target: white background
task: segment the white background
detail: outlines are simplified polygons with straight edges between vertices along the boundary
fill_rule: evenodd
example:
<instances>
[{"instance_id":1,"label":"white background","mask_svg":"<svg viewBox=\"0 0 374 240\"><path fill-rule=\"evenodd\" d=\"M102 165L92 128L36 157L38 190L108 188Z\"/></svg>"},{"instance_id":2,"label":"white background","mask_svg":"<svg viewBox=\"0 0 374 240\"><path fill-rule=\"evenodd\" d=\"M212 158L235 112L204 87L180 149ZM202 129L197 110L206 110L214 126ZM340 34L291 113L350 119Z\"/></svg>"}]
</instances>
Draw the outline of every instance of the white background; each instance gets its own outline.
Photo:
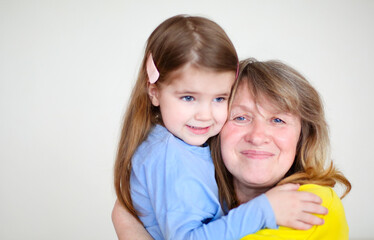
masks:
<instances>
[{"instance_id":1,"label":"white background","mask_svg":"<svg viewBox=\"0 0 374 240\"><path fill-rule=\"evenodd\" d=\"M231 38L241 58L254 57L260 60L279 59L293 66L306 76L319 91L324 99L331 134L333 159L354 186L351 192L343 201L350 229L350 239L369 238L374 236L373 220L374 212L373 167L374 85L373 81L374 33L374 1L355 0L349 1L315 0L303 1L254 0L213 1L191 0L187 1L101 0L0 0L0 217L0 239L53 239L57 240L76 239L115 239L115 233L111 223L110 214L115 198L112 181L112 172L122 116L139 67L146 39L154 28L165 19L179 13L196 14L210 18L222 26Z\"/></svg>"}]
</instances>

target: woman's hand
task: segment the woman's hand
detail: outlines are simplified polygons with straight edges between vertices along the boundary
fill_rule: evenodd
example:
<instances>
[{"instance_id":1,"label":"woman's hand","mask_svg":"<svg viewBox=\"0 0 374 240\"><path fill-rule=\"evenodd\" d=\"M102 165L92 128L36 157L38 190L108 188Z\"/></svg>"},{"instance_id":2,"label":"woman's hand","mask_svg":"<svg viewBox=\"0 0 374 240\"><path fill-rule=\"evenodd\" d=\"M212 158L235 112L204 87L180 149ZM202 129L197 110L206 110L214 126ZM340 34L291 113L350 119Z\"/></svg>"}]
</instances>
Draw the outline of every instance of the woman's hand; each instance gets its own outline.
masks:
<instances>
[{"instance_id":1,"label":"woman's hand","mask_svg":"<svg viewBox=\"0 0 374 240\"><path fill-rule=\"evenodd\" d=\"M113 224L119 240L153 240L153 239L141 223L122 206L117 200L112 211L112 218Z\"/></svg>"}]
</instances>

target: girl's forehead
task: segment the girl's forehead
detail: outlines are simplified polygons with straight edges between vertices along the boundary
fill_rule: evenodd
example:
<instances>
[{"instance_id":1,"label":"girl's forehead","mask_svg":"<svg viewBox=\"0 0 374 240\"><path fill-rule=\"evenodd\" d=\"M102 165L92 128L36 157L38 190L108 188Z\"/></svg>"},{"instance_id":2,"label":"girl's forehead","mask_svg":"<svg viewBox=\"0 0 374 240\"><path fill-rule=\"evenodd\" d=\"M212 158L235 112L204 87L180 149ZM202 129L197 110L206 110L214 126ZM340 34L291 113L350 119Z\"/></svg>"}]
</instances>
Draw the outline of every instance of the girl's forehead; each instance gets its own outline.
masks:
<instances>
[{"instance_id":1,"label":"girl's forehead","mask_svg":"<svg viewBox=\"0 0 374 240\"><path fill-rule=\"evenodd\" d=\"M189 62L181 66L174 70L167 73L166 72L165 80L163 83L167 85L184 78L187 77L193 73L195 73L198 71L204 70L208 71L208 69L198 67L194 64Z\"/></svg>"},{"instance_id":2,"label":"girl's forehead","mask_svg":"<svg viewBox=\"0 0 374 240\"><path fill-rule=\"evenodd\" d=\"M192 64L188 64L170 73L162 84L163 85L172 85L176 87L196 88L199 89L203 88L205 84L210 84L206 90L216 89L217 90L221 89L225 89L225 93L228 87L229 91L235 79L235 71L225 71L223 72L203 67L197 67Z\"/></svg>"},{"instance_id":3,"label":"girl's forehead","mask_svg":"<svg viewBox=\"0 0 374 240\"><path fill-rule=\"evenodd\" d=\"M170 78L179 78L183 76L183 75L198 74L202 72L209 73L217 73L219 72L215 70L207 67L202 66L198 66L198 65L192 62L189 62L170 72L169 75Z\"/></svg>"}]
</instances>

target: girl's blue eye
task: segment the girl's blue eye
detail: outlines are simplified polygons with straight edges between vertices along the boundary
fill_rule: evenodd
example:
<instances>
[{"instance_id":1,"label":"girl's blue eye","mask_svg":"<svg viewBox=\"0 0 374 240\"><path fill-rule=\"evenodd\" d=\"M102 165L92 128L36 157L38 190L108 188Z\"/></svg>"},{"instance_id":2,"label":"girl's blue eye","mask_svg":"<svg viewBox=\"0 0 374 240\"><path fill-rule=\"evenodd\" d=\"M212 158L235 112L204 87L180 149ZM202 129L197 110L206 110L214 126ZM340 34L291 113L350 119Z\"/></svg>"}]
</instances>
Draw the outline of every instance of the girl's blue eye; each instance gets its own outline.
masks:
<instances>
[{"instance_id":1,"label":"girl's blue eye","mask_svg":"<svg viewBox=\"0 0 374 240\"><path fill-rule=\"evenodd\" d=\"M272 120L276 123L285 123L282 119L278 118L275 118Z\"/></svg>"},{"instance_id":2,"label":"girl's blue eye","mask_svg":"<svg viewBox=\"0 0 374 240\"><path fill-rule=\"evenodd\" d=\"M215 102L221 102L225 101L225 98L223 97L217 97L219 98L215 98L214 101Z\"/></svg>"},{"instance_id":3,"label":"girl's blue eye","mask_svg":"<svg viewBox=\"0 0 374 240\"><path fill-rule=\"evenodd\" d=\"M219 98L215 98L214 101L215 102L222 102L226 99L223 97L217 97Z\"/></svg>"},{"instance_id":4,"label":"girl's blue eye","mask_svg":"<svg viewBox=\"0 0 374 240\"><path fill-rule=\"evenodd\" d=\"M183 100L189 102L194 100L194 97L190 96L184 96L180 98Z\"/></svg>"}]
</instances>

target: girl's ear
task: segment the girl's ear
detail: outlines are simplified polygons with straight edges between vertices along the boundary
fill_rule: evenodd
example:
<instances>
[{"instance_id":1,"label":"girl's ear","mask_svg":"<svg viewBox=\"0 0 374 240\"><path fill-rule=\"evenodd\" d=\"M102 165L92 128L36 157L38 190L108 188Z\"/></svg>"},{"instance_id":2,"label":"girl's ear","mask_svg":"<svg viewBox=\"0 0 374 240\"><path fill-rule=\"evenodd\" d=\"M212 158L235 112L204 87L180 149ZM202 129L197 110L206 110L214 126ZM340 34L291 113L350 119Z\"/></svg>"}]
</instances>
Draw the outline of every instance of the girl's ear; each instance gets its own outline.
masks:
<instances>
[{"instance_id":1,"label":"girl's ear","mask_svg":"<svg viewBox=\"0 0 374 240\"><path fill-rule=\"evenodd\" d=\"M156 107L160 105L159 102L159 91L158 87L154 84L148 83L148 94L150 99L152 103L152 105L156 106Z\"/></svg>"}]
</instances>

